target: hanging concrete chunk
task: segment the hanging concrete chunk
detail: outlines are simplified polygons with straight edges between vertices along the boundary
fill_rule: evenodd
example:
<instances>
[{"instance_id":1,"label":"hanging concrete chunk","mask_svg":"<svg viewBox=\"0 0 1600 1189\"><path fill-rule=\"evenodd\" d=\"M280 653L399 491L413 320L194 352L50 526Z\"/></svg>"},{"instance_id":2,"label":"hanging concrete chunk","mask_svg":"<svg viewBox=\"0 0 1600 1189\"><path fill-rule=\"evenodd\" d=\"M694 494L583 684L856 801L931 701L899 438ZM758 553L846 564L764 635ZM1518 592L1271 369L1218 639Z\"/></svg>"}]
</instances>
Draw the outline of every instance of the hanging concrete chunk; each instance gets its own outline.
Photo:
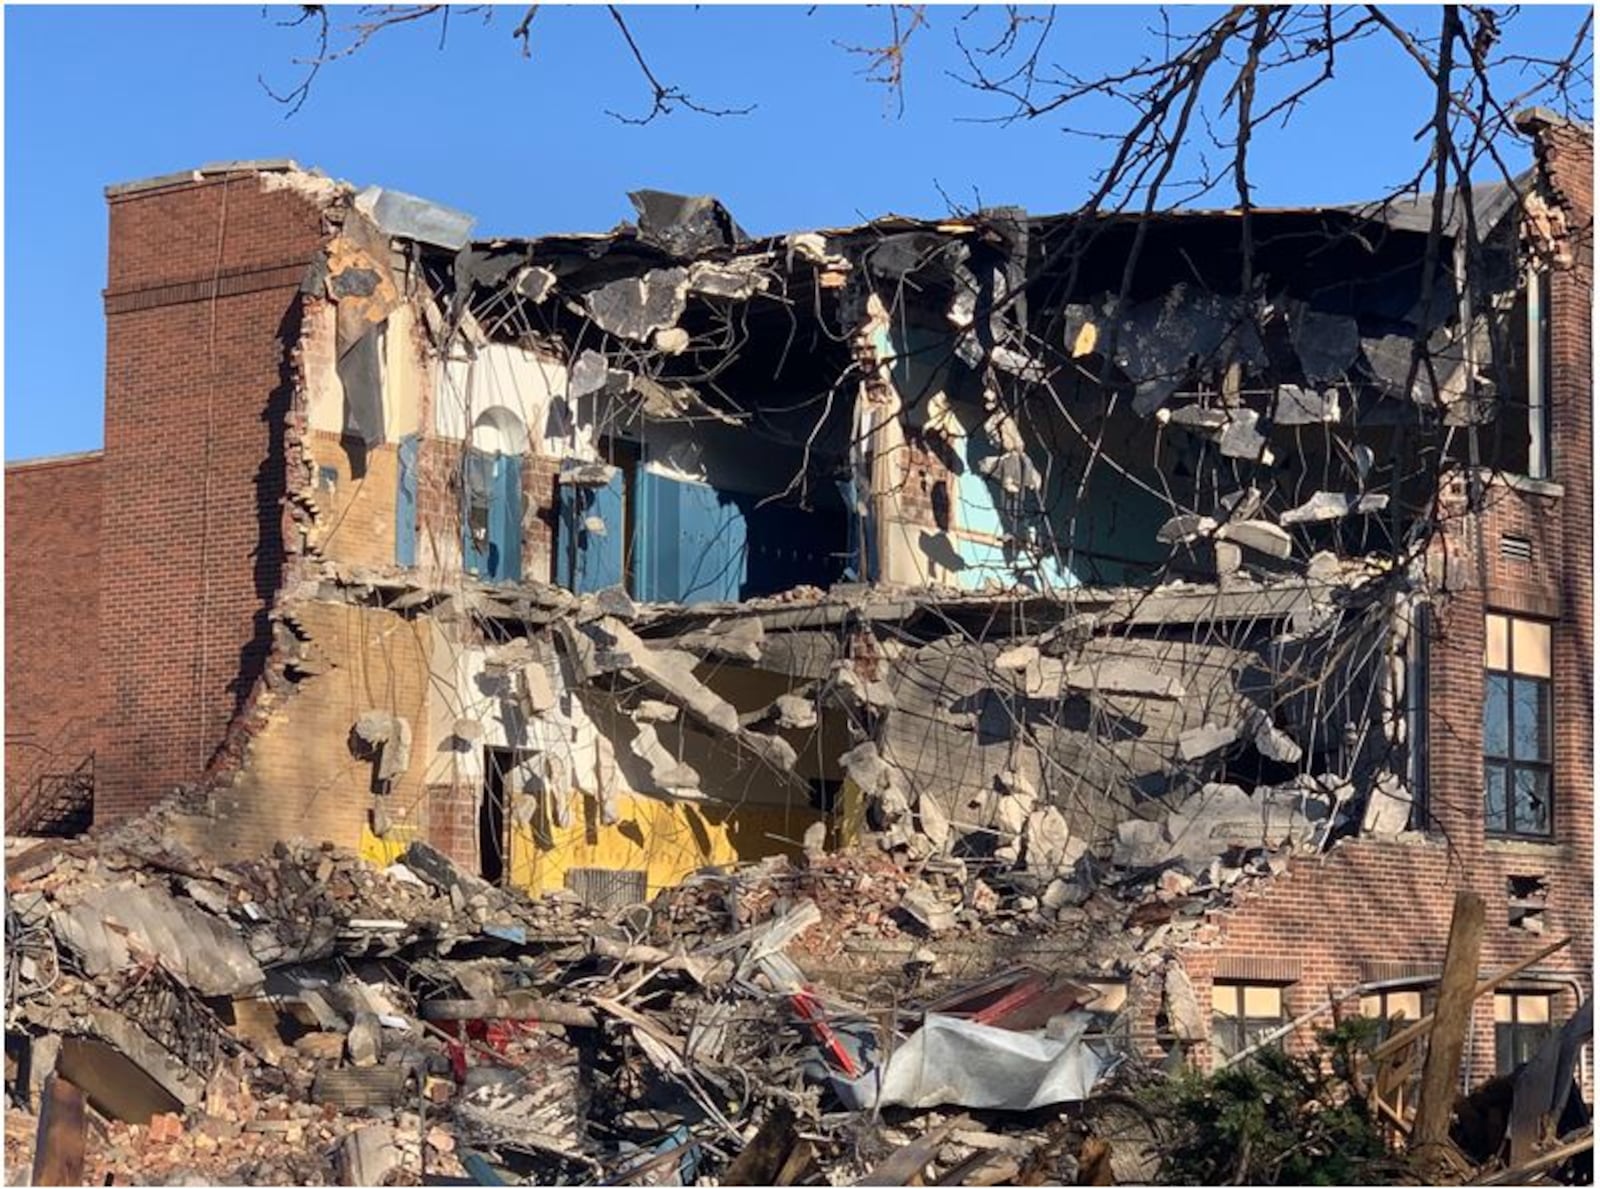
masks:
<instances>
[{"instance_id":1,"label":"hanging concrete chunk","mask_svg":"<svg viewBox=\"0 0 1600 1189\"><path fill-rule=\"evenodd\" d=\"M1002 651L995 659L994 666L997 671L1004 673L1021 671L1040 658L1039 648L1031 644L1022 644Z\"/></svg>"},{"instance_id":2,"label":"hanging concrete chunk","mask_svg":"<svg viewBox=\"0 0 1600 1189\"><path fill-rule=\"evenodd\" d=\"M409 765L412 735L409 722L405 718L377 710L369 710L359 716L353 728L356 737L377 754L378 761L376 774L379 781L386 783L391 782L406 771Z\"/></svg>"},{"instance_id":3,"label":"hanging concrete chunk","mask_svg":"<svg viewBox=\"0 0 1600 1189\"><path fill-rule=\"evenodd\" d=\"M1362 825L1363 832L1382 837L1393 837L1410 828L1413 805L1413 798L1410 788L1394 773L1382 773L1375 782L1369 794Z\"/></svg>"},{"instance_id":4,"label":"hanging concrete chunk","mask_svg":"<svg viewBox=\"0 0 1600 1189\"><path fill-rule=\"evenodd\" d=\"M1158 421L1175 425L1202 434L1214 434L1226 428L1229 423L1229 414L1225 409L1203 407L1198 405L1189 405L1170 410L1161 410L1157 415Z\"/></svg>"},{"instance_id":5,"label":"hanging concrete chunk","mask_svg":"<svg viewBox=\"0 0 1600 1189\"><path fill-rule=\"evenodd\" d=\"M699 294L724 298L747 299L767 289L770 281L758 260L747 260L721 264L698 262L689 267L688 286L690 291Z\"/></svg>"},{"instance_id":6,"label":"hanging concrete chunk","mask_svg":"<svg viewBox=\"0 0 1600 1189\"><path fill-rule=\"evenodd\" d=\"M925 791L918 794L916 805L916 816L919 829L938 850L943 850L951 834L951 823L948 815L935 796Z\"/></svg>"},{"instance_id":7,"label":"hanging concrete chunk","mask_svg":"<svg viewBox=\"0 0 1600 1189\"><path fill-rule=\"evenodd\" d=\"M707 628L685 633L675 638L674 646L701 656L754 663L761 660L765 633L761 620L753 616L714 622Z\"/></svg>"},{"instance_id":8,"label":"hanging concrete chunk","mask_svg":"<svg viewBox=\"0 0 1600 1189\"><path fill-rule=\"evenodd\" d=\"M818 719L815 707L810 700L791 694L785 694L778 697L773 704L774 721L780 729L791 730L805 730L816 726Z\"/></svg>"},{"instance_id":9,"label":"hanging concrete chunk","mask_svg":"<svg viewBox=\"0 0 1600 1189\"><path fill-rule=\"evenodd\" d=\"M1229 412L1227 423L1218 439L1218 448L1224 456L1245 460L1258 461L1264 465L1270 465L1275 457L1258 427L1259 417L1252 409L1236 409Z\"/></svg>"},{"instance_id":10,"label":"hanging concrete chunk","mask_svg":"<svg viewBox=\"0 0 1600 1189\"><path fill-rule=\"evenodd\" d=\"M1252 709L1246 728L1255 747L1264 758L1285 763L1298 763L1302 756L1302 748L1293 738L1275 725L1267 712L1258 707Z\"/></svg>"},{"instance_id":11,"label":"hanging concrete chunk","mask_svg":"<svg viewBox=\"0 0 1600 1189\"><path fill-rule=\"evenodd\" d=\"M1212 517L1189 513L1183 513L1168 519L1158 530L1156 536L1160 543L1168 545L1185 544L1214 532L1218 524Z\"/></svg>"},{"instance_id":12,"label":"hanging concrete chunk","mask_svg":"<svg viewBox=\"0 0 1600 1189\"><path fill-rule=\"evenodd\" d=\"M696 658L686 652L670 649L652 650L617 619L609 617L598 622L598 630L610 638L615 667L632 669L640 673L656 692L702 723L725 735L734 735L740 732L739 716L735 707L706 686L694 674Z\"/></svg>"},{"instance_id":13,"label":"hanging concrete chunk","mask_svg":"<svg viewBox=\"0 0 1600 1189\"><path fill-rule=\"evenodd\" d=\"M634 738L630 743L630 750L648 765L651 777L660 792L669 795L681 795L698 791L701 783L700 774L692 767L679 761L662 743L653 724L640 724Z\"/></svg>"},{"instance_id":14,"label":"hanging concrete chunk","mask_svg":"<svg viewBox=\"0 0 1600 1189\"><path fill-rule=\"evenodd\" d=\"M676 326L685 309L688 290L688 272L681 268L651 270L642 277L624 278L602 286L584 295L584 306L593 322L608 333L640 343L648 343L654 331Z\"/></svg>"},{"instance_id":15,"label":"hanging concrete chunk","mask_svg":"<svg viewBox=\"0 0 1600 1189\"><path fill-rule=\"evenodd\" d=\"M1330 521L1354 514L1361 515L1382 512L1388 506L1388 495L1380 493L1358 494L1320 491L1315 493L1301 505L1285 512L1279 518L1280 524L1286 525Z\"/></svg>"},{"instance_id":16,"label":"hanging concrete chunk","mask_svg":"<svg viewBox=\"0 0 1600 1189\"><path fill-rule=\"evenodd\" d=\"M687 330L680 327L672 327L655 331L652 337L652 343L655 349L663 354L672 355L682 354L690 345L690 336Z\"/></svg>"},{"instance_id":17,"label":"hanging concrete chunk","mask_svg":"<svg viewBox=\"0 0 1600 1189\"><path fill-rule=\"evenodd\" d=\"M1178 744L1180 757L1186 762L1192 762L1209 755L1235 742L1238 736L1237 728L1217 726L1210 723L1184 731L1179 735Z\"/></svg>"},{"instance_id":18,"label":"hanging concrete chunk","mask_svg":"<svg viewBox=\"0 0 1600 1189\"><path fill-rule=\"evenodd\" d=\"M1289 558L1292 548L1292 539L1286 531L1268 521L1256 520L1232 521L1219 528L1217 536L1221 539L1269 556L1284 559Z\"/></svg>"},{"instance_id":19,"label":"hanging concrete chunk","mask_svg":"<svg viewBox=\"0 0 1600 1189\"><path fill-rule=\"evenodd\" d=\"M1337 423L1340 419L1339 393L1331 387L1322 393L1295 385L1281 385L1277 388L1273 416L1274 424L1282 426L1296 426Z\"/></svg>"}]
</instances>

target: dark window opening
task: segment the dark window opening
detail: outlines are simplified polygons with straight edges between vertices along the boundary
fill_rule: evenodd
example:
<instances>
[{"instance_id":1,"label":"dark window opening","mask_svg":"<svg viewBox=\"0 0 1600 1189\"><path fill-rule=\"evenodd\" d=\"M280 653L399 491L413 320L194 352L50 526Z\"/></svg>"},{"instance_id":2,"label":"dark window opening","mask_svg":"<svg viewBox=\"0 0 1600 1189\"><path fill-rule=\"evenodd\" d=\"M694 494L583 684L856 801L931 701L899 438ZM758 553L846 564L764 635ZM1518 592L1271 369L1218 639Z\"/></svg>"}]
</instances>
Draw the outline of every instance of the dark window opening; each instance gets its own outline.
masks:
<instances>
[{"instance_id":1,"label":"dark window opening","mask_svg":"<svg viewBox=\"0 0 1600 1189\"><path fill-rule=\"evenodd\" d=\"M1544 914L1548 904L1548 882L1544 877L1511 875L1507 879L1508 926L1528 933L1544 934Z\"/></svg>"},{"instance_id":2,"label":"dark window opening","mask_svg":"<svg viewBox=\"0 0 1600 1189\"><path fill-rule=\"evenodd\" d=\"M516 763L516 754L508 748L486 747L484 751L484 782L479 802L478 824L479 876L495 885L503 882L509 870L510 844L508 828L509 775Z\"/></svg>"},{"instance_id":3,"label":"dark window opening","mask_svg":"<svg viewBox=\"0 0 1600 1189\"><path fill-rule=\"evenodd\" d=\"M1544 479L1551 475L1550 394L1550 288L1548 271L1530 271L1518 290L1504 327L1506 366L1504 370L1506 389L1498 392L1501 425L1505 431L1490 438L1500 456L1485 461L1506 472Z\"/></svg>"},{"instance_id":4,"label":"dark window opening","mask_svg":"<svg viewBox=\"0 0 1600 1189\"><path fill-rule=\"evenodd\" d=\"M1486 632L1483 725L1485 828L1490 835L1547 839L1553 834L1553 784L1551 626L1547 623L1489 613L1485 618Z\"/></svg>"}]
</instances>

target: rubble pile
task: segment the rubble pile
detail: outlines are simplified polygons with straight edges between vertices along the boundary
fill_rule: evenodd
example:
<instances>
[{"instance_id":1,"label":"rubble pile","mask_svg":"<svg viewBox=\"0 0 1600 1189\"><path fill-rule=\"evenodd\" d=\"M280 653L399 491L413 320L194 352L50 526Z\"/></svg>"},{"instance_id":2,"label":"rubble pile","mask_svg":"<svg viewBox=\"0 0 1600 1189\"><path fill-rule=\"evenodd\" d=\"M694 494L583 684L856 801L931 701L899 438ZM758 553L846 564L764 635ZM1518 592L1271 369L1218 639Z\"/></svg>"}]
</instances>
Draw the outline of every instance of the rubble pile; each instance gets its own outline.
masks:
<instances>
[{"instance_id":1,"label":"rubble pile","mask_svg":"<svg viewBox=\"0 0 1600 1189\"><path fill-rule=\"evenodd\" d=\"M13 1105L36 1110L52 1074L82 1088L95 1120L84 1146L85 1175L114 1183L419 1183L426 1174L547 1183L724 1181L780 1148L788 1183L840 1183L915 1149L925 1164L1012 1176L1029 1161L1052 1180L1070 1166L1078 1142L1063 1130L1132 1053L1116 1012L1096 1006L1103 989L1017 961L1028 945L1063 946L1109 977L1161 963L1156 944L1200 896L1177 897L1158 879L1053 907L992 887L951 859L908 865L872 849L708 870L644 903L603 915L566 893L534 899L481 882L421 843L381 870L327 844L282 843L258 859L221 865L179 850L149 823L96 838L41 842L12 856L7 913L10 1089ZM6 1136L11 1159L29 1159L28 1116L13 1112ZM808 972L842 970L866 954L851 992Z\"/></svg>"}]
</instances>

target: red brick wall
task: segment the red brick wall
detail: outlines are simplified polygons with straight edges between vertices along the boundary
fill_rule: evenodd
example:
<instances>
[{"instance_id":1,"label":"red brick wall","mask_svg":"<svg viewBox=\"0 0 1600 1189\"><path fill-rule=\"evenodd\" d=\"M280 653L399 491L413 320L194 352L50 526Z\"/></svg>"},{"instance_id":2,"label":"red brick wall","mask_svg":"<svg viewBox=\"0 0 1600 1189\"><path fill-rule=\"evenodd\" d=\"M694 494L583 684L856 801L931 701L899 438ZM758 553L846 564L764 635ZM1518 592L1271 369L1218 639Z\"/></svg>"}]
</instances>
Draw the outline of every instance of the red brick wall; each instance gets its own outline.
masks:
<instances>
[{"instance_id":1,"label":"red brick wall","mask_svg":"<svg viewBox=\"0 0 1600 1189\"><path fill-rule=\"evenodd\" d=\"M98 706L96 652L84 643L96 639L100 589L101 454L97 453L8 465L5 474L5 755L7 795L27 787L35 773L70 770L94 749L96 711Z\"/></svg>"},{"instance_id":2,"label":"red brick wall","mask_svg":"<svg viewBox=\"0 0 1600 1189\"><path fill-rule=\"evenodd\" d=\"M298 333L298 286L323 237L320 209L308 196L255 175L237 175L111 195L101 568L107 578L99 623L101 730L97 759L97 815L103 820L139 811L175 785L200 778L260 672L271 640L266 611L279 584L283 562L284 431L290 403L290 352Z\"/></svg>"},{"instance_id":3,"label":"red brick wall","mask_svg":"<svg viewBox=\"0 0 1600 1189\"><path fill-rule=\"evenodd\" d=\"M1453 587L1437 608L1429 687L1430 810L1438 826L1435 838L1410 843L1357 839L1337 845L1324 859L1301 858L1253 898L1217 918L1216 945L1189 951L1183 960L1206 1010L1217 962L1268 958L1298 961L1298 979L1286 994L1291 1019L1362 980L1362 960L1441 964L1456 890L1480 892L1488 907L1482 966L1485 973L1532 954L1547 942L1570 935L1574 943L1535 969L1578 976L1586 997L1592 989L1594 782L1593 762L1592 245L1592 141L1567 124L1540 134L1546 183L1567 215L1574 262L1551 276L1553 485L1514 485L1500 476L1489 482L1480 514L1465 515L1466 479L1452 479L1445 493L1448 514L1440 552L1448 557ZM1485 609L1532 615L1552 620L1555 715L1555 837L1549 842L1492 840L1485 838L1481 746ZM1509 875L1539 875L1550 887L1542 937L1509 926L1506 881ZM1466 1063L1473 1082L1494 1072L1493 999L1477 1003ZM1502 560L1499 539L1509 532L1533 541L1532 562ZM1570 989L1556 999L1556 1013L1563 1019L1578 1002Z\"/></svg>"}]
</instances>

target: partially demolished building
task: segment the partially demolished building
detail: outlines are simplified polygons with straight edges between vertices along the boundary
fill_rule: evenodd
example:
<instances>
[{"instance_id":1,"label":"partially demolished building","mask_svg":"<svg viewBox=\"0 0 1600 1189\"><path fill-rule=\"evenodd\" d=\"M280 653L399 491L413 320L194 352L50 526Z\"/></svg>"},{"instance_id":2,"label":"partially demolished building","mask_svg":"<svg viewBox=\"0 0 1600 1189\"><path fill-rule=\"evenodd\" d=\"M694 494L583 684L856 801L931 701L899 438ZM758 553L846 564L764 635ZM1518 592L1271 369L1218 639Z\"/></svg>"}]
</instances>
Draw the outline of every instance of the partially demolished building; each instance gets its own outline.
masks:
<instances>
[{"instance_id":1,"label":"partially demolished building","mask_svg":"<svg viewBox=\"0 0 1600 1189\"><path fill-rule=\"evenodd\" d=\"M1592 922L1591 135L1536 112L1537 167L1461 200L1377 206L1044 218L1009 209L752 239L718 201L639 192L636 221L605 234L474 240L467 217L386 189L356 189L285 162L232 163L111 188L105 449L89 460L7 468L7 832L118 821L174 797L169 820L194 848L241 857L287 838L329 839L385 863L421 839L486 880L616 905L644 899L706 866L864 846L938 879L906 909L936 934L984 895L1014 896L1033 920L1068 919L1100 888L1145 887L1143 960L1067 971L1126 988L1144 1047L1223 1058L1354 987L1375 1014L1419 1015L1442 960L1453 889L1474 887L1492 906L1485 961L1513 963L1559 933L1578 940L1483 1006L1468 1063L1482 1077L1589 996ZM63 573L62 535L82 557Z\"/></svg>"}]
</instances>

